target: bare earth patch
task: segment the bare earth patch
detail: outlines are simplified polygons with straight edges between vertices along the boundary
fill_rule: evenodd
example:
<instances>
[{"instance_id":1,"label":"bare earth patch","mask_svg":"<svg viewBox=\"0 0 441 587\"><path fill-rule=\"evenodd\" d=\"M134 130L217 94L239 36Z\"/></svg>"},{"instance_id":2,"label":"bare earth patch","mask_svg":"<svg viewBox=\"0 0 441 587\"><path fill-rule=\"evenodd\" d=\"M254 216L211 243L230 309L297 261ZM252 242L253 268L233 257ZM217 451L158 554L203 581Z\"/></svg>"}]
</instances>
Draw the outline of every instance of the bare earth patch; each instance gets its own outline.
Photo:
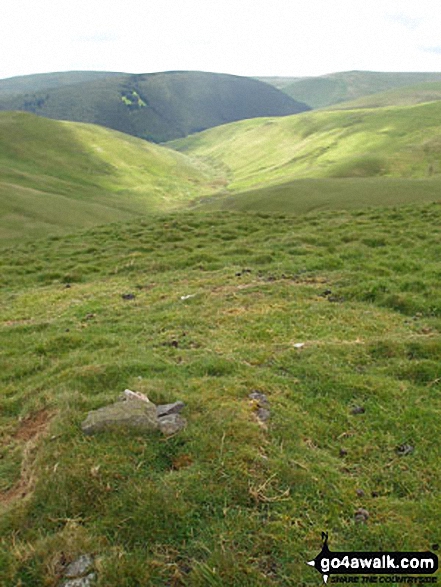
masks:
<instances>
[{"instance_id":1,"label":"bare earth patch","mask_svg":"<svg viewBox=\"0 0 441 587\"><path fill-rule=\"evenodd\" d=\"M0 491L0 504L6 506L19 499L23 499L31 492L34 481L34 477L33 466L38 439L47 431L53 413L43 409L33 414L21 421L17 431L13 434L12 438L16 441L24 443L20 478L13 487L5 491Z\"/></svg>"}]
</instances>

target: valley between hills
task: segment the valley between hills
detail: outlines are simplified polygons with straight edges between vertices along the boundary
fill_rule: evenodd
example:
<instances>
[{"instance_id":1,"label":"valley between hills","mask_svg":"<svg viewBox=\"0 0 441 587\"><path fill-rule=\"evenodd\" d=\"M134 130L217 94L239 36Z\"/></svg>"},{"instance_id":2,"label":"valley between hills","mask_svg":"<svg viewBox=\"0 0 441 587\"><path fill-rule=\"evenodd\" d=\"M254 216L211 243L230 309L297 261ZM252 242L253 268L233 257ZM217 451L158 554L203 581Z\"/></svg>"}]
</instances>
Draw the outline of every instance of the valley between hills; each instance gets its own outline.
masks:
<instances>
[{"instance_id":1,"label":"valley between hills","mask_svg":"<svg viewBox=\"0 0 441 587\"><path fill-rule=\"evenodd\" d=\"M69 565L86 556L89 568L73 579L100 586L247 587L314 586L321 577L307 563L320 552L322 531L330 532L332 551L437 552L440 545L439 475L441 311L439 292L441 237L441 74L387 74L348 72L315 78L241 78L196 72L173 72L136 76L124 73L66 72L0 80L0 340L0 585L28 587L67 585ZM88 413L115 402L126 388L145 395L157 406L182 401L185 426L171 435L117 427L88 437L81 426Z\"/></svg>"}]
</instances>

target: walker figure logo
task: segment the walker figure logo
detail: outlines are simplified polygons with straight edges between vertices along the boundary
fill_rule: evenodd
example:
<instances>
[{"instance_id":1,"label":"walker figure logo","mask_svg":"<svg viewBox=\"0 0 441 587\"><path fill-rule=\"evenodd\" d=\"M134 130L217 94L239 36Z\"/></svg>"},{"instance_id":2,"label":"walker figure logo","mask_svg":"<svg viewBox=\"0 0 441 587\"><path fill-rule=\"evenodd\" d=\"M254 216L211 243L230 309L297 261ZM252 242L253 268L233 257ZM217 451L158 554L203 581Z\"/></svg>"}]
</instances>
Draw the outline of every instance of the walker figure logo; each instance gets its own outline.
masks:
<instances>
[{"instance_id":1,"label":"walker figure logo","mask_svg":"<svg viewBox=\"0 0 441 587\"><path fill-rule=\"evenodd\" d=\"M434 574L438 569L438 557L430 552L419 553L415 552L402 553L398 552L331 552L328 546L328 534L322 531L323 548L314 560L308 562L307 564L313 567L322 574L324 582L326 584L331 573L342 575L398 575L402 574L409 575Z\"/></svg>"}]
</instances>

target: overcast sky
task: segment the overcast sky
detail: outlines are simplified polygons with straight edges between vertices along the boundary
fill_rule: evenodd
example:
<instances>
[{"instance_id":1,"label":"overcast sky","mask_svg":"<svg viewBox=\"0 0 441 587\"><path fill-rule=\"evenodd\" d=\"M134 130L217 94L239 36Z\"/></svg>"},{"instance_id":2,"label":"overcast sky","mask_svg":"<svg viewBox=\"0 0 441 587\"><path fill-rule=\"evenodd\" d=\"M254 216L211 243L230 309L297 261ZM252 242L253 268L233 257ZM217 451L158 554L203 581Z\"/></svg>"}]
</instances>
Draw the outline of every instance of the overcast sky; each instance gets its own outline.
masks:
<instances>
[{"instance_id":1,"label":"overcast sky","mask_svg":"<svg viewBox=\"0 0 441 587\"><path fill-rule=\"evenodd\" d=\"M86 70L120 71L138 73L174 70L200 70L252 76L312 76L349 70L394 71L441 71L441 0L102 0L9 0L2 6L0 20L0 78L55 71Z\"/></svg>"}]
</instances>

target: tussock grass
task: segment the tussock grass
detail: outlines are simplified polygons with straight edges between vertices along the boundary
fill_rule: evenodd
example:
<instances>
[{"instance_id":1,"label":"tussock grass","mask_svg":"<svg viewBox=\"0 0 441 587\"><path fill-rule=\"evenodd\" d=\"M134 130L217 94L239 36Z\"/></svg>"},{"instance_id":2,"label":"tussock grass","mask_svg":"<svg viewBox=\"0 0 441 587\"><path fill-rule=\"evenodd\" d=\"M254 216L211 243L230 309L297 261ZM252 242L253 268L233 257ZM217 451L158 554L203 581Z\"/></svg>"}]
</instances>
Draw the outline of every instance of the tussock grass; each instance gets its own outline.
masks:
<instances>
[{"instance_id":1,"label":"tussock grass","mask_svg":"<svg viewBox=\"0 0 441 587\"><path fill-rule=\"evenodd\" d=\"M19 485L23 461L34 481L28 495L0 504L0 584L34 586L55 584L64 564L86 551L95 554L100 586L313 585L319 578L305 563L318 553L321 530L329 530L334 550L426 550L439 543L440 514L437 505L441 482L438 464L441 305L438 296L441 207L435 204L399 208L309 215L299 218L269 214L209 214L183 213L116 224L3 249L1 259L2 304L1 309L0 427L1 431L0 495ZM170 439L126 433L84 437L79 426L87 411L113 401L125 387L141 391L158 403L183 399L188 428ZM20 439L21 425L43 410L53 415L45 435L38 438L30 455L26 438ZM247 395L255 389L267 394L272 415L267 427L260 426ZM360 506L370 510L368 525L354 524L354 513ZM406 442L414 447L414 453L400 457L395 448ZM354 416L351 409L363 405L365 412ZM124 293L135 293L135 299L124 300Z\"/></svg>"}]
</instances>

